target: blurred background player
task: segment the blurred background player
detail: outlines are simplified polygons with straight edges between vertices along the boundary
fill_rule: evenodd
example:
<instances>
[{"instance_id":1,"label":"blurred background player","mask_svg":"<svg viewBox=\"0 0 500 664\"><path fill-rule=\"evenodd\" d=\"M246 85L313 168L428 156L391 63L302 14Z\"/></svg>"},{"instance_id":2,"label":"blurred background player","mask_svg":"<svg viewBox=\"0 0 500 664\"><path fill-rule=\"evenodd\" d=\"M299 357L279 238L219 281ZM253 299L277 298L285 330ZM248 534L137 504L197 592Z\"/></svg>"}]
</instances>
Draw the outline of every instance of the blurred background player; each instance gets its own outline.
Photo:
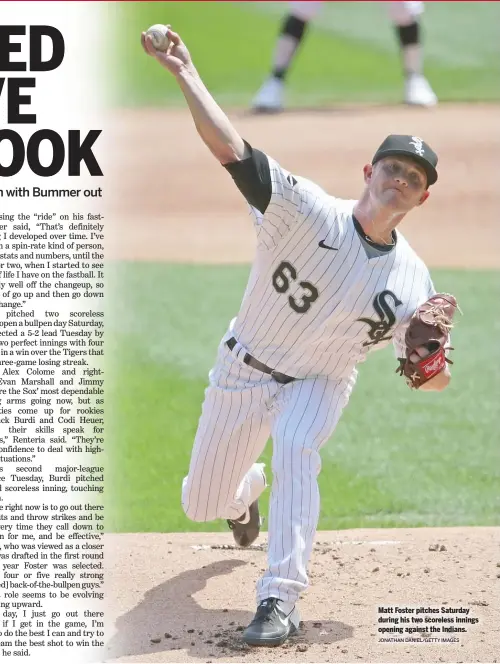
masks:
<instances>
[{"instance_id":1,"label":"blurred background player","mask_svg":"<svg viewBox=\"0 0 500 664\"><path fill-rule=\"evenodd\" d=\"M283 21L280 33L275 48L271 75L264 83L251 103L254 110L263 112L282 111L284 104L284 89L286 75L306 32L308 24L318 13L323 2L318 1L289 2L290 11ZM420 25L419 18L424 9L422 1L393 1L386 3L390 17L394 24L400 47L403 69L405 77L404 101L408 104L430 107L436 105L438 99L423 74L423 56L420 38ZM363 11L361 2L358 11Z\"/></svg>"}]
</instances>

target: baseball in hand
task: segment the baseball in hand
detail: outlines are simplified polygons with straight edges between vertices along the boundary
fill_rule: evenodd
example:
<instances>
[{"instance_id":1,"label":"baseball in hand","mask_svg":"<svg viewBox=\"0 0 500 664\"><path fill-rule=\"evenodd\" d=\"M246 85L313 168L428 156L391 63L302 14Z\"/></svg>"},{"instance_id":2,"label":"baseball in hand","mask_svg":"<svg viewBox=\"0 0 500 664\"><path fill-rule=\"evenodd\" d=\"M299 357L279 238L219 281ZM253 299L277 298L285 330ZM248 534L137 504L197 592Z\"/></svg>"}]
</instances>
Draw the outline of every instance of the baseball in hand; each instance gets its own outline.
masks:
<instances>
[{"instance_id":1,"label":"baseball in hand","mask_svg":"<svg viewBox=\"0 0 500 664\"><path fill-rule=\"evenodd\" d=\"M170 41L167 36L168 26L160 24L155 24L148 29L146 33L148 35L151 37L154 48L159 51L166 52L170 43Z\"/></svg>"}]
</instances>

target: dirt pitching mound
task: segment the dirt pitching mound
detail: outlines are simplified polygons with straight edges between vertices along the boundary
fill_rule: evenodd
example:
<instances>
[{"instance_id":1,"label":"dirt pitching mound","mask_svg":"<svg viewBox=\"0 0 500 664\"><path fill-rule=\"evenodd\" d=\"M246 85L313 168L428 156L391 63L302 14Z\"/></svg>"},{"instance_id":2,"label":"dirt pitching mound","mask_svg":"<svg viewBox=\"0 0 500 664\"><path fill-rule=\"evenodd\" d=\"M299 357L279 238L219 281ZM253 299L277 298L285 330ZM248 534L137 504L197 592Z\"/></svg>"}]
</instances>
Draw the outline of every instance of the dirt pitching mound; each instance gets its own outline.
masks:
<instances>
[{"instance_id":1,"label":"dirt pitching mound","mask_svg":"<svg viewBox=\"0 0 500 664\"><path fill-rule=\"evenodd\" d=\"M231 534L199 533L106 535L106 592L111 604L108 610L109 636L105 654L106 661L137 662L360 662L494 662L498 654L499 631L498 606L500 528L419 529L373 529L320 532L313 553L310 574L311 585L300 603L302 625L299 633L280 648L251 648L241 641L241 632L253 616L255 608L254 584L266 566L265 537L260 545L246 550L233 547ZM426 637L415 633L379 632L379 628L412 628L425 626L466 628L466 632L428 632ZM437 608L440 613L380 613L379 606L408 608ZM412 615L416 617L467 618L467 622L412 623ZM405 638L450 638L449 642L404 642ZM403 638L402 642L379 642L381 638ZM402 616L410 622L395 624L394 619ZM469 609L459 614L441 609Z\"/></svg>"}]
</instances>

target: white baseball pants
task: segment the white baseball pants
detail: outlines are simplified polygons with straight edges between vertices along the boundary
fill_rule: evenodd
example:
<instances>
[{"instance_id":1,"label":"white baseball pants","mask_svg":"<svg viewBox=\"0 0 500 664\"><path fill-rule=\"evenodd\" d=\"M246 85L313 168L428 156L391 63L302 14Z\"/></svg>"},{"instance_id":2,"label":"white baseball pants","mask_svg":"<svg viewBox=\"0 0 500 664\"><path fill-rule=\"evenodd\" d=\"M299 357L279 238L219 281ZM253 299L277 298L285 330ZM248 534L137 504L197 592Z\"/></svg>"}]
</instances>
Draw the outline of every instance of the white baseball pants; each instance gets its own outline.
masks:
<instances>
[{"instance_id":1,"label":"white baseball pants","mask_svg":"<svg viewBox=\"0 0 500 664\"><path fill-rule=\"evenodd\" d=\"M286 385L279 384L269 376L247 366L237 357L246 351L238 343L231 352L223 342L219 349L217 363L211 372L190 462L189 472L183 483L182 504L187 517L196 521L208 521L219 518L236 520L260 494L265 487L257 460L263 451L270 434L273 440L272 481L268 535L268 568L257 584L257 603L268 597L275 597L293 605L308 584L307 566L311 553L319 516L320 500L317 479L321 466L319 451L331 435L349 398L353 382L335 381L323 377L295 381Z\"/></svg>"}]
</instances>

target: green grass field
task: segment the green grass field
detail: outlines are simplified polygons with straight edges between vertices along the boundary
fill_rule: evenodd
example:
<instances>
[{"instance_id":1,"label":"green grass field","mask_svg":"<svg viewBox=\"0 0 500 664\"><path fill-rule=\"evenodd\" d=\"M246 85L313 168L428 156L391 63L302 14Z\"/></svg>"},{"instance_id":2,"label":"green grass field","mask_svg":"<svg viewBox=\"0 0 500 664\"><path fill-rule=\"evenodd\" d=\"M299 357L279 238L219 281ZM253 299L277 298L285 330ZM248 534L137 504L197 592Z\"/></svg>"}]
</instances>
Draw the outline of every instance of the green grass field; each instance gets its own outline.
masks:
<instances>
[{"instance_id":1,"label":"green grass field","mask_svg":"<svg viewBox=\"0 0 500 664\"><path fill-rule=\"evenodd\" d=\"M500 282L497 272L435 271L433 275L437 289L455 293L464 311L454 334L454 343L460 349L451 387L444 393L412 393L395 373L392 348L373 354L361 369L357 386L337 430L323 451L323 469L320 478L322 497L320 528L445 525L498 525L500 458L497 434L500 422L496 396L500 387L497 340L500 323L492 302L499 300ZM106 483L114 497L107 514L107 528L116 531L144 531L225 530L225 522L193 524L184 516L180 503L181 480L186 472L209 369L215 357L217 345L230 318L238 311L249 267L116 263L110 269L109 284L114 293L108 314L107 360L114 371L108 372L106 402L108 449L112 449ZM270 443L263 460L270 461Z\"/></svg>"},{"instance_id":2,"label":"green grass field","mask_svg":"<svg viewBox=\"0 0 500 664\"><path fill-rule=\"evenodd\" d=\"M139 41L139 32L158 22L168 22L181 33L206 84L221 103L235 105L247 105L269 70L271 56L281 17L286 10L286 3L218 2L110 3L107 8L117 34L118 49L110 53L115 74L114 102L120 105L172 105L182 103L182 96L171 77L143 54ZM313 24L289 76L289 103L303 105L334 102L395 102L401 99L402 77L396 39L383 3L334 2L324 4L321 15ZM497 34L500 21L500 3L474 2L454 3L428 2L422 19L425 37L426 72L441 101L500 100L500 41Z\"/></svg>"}]
</instances>

